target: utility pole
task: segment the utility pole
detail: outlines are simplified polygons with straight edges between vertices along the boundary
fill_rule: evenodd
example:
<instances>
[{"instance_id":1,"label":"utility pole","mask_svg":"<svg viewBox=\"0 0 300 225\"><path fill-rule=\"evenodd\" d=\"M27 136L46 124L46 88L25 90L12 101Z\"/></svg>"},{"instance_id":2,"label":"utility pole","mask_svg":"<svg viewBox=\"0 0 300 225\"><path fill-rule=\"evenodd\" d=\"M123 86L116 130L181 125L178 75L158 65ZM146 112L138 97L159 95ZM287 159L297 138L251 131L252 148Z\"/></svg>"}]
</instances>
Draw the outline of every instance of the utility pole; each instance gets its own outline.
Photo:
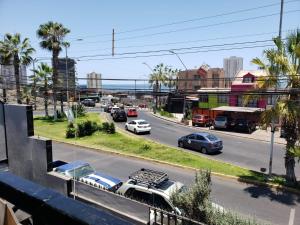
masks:
<instances>
[{"instance_id":1,"label":"utility pole","mask_svg":"<svg viewBox=\"0 0 300 225\"><path fill-rule=\"evenodd\" d=\"M112 56L114 56L115 44L115 33L113 28L112 33Z\"/></svg>"},{"instance_id":2,"label":"utility pole","mask_svg":"<svg viewBox=\"0 0 300 225\"><path fill-rule=\"evenodd\" d=\"M271 136L270 151L269 168L269 177L273 176L272 175L272 170L273 154L274 142L275 128L275 120L274 116L276 115L272 115L271 128ZM281 41L282 32L282 28L283 12L284 0L281 0L280 16L279 27L279 37ZM272 111L275 112L274 105L272 107ZM275 85L278 86L278 83ZM276 102L273 103L276 104Z\"/></svg>"},{"instance_id":3,"label":"utility pole","mask_svg":"<svg viewBox=\"0 0 300 225\"><path fill-rule=\"evenodd\" d=\"M155 90L154 90L151 92L154 93L155 91L155 107L153 111L155 115L156 113L156 112L158 105L158 98L157 96L158 92L157 94L158 86L158 81L156 78L155 83ZM151 70L149 71L153 72L151 73L154 74L154 72L152 68L145 62L141 63L145 65ZM152 93L152 98L154 97L154 96Z\"/></svg>"}]
</instances>

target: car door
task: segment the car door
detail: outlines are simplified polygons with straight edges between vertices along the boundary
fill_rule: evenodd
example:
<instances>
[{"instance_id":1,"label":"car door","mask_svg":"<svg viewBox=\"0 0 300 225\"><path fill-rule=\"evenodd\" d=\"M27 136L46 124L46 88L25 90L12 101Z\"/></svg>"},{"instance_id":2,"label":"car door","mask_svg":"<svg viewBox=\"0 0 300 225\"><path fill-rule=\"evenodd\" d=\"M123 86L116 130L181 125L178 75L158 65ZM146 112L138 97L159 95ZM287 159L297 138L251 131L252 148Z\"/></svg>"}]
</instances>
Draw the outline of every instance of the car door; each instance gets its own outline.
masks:
<instances>
[{"instance_id":1,"label":"car door","mask_svg":"<svg viewBox=\"0 0 300 225\"><path fill-rule=\"evenodd\" d=\"M130 124L130 130L133 131L134 131L136 124L136 122L135 121L131 121Z\"/></svg>"},{"instance_id":2,"label":"car door","mask_svg":"<svg viewBox=\"0 0 300 225\"><path fill-rule=\"evenodd\" d=\"M185 142L186 147L190 149L194 149L195 146L196 136L193 134L189 135L186 137L186 144Z\"/></svg>"},{"instance_id":3,"label":"car door","mask_svg":"<svg viewBox=\"0 0 300 225\"><path fill-rule=\"evenodd\" d=\"M207 147L206 144L207 146L207 141L202 135L198 134L196 136L196 140L194 142L194 148L197 150L201 150L202 147Z\"/></svg>"}]
</instances>

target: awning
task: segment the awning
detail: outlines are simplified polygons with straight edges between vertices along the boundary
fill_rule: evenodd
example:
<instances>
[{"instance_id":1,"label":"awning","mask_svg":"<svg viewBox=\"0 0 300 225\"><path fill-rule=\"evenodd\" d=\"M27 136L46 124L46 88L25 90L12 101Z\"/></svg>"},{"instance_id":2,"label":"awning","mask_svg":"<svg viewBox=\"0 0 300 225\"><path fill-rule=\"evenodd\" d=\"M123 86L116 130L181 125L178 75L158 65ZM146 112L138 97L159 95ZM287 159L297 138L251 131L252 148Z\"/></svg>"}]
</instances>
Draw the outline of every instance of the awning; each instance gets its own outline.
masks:
<instances>
[{"instance_id":1,"label":"awning","mask_svg":"<svg viewBox=\"0 0 300 225\"><path fill-rule=\"evenodd\" d=\"M249 107L244 107L228 106L219 106L221 107L212 108L211 110L217 111L221 111L238 112L246 112L248 113L261 112L265 110L263 108Z\"/></svg>"},{"instance_id":2,"label":"awning","mask_svg":"<svg viewBox=\"0 0 300 225\"><path fill-rule=\"evenodd\" d=\"M186 96L186 100L195 101L199 101L199 98L194 96Z\"/></svg>"}]
</instances>

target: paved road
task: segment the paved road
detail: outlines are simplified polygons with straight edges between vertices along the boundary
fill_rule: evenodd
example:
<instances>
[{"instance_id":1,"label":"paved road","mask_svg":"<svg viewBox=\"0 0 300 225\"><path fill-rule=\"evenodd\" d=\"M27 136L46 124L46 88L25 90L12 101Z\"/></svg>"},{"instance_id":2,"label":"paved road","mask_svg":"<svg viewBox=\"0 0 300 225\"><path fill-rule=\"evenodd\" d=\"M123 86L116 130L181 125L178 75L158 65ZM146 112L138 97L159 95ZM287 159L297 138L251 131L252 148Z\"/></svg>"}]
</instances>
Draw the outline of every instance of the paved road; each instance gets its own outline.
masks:
<instances>
[{"instance_id":1,"label":"paved road","mask_svg":"<svg viewBox=\"0 0 300 225\"><path fill-rule=\"evenodd\" d=\"M270 144L267 142L260 141L243 138L225 134L215 133L215 134L223 140L224 148L221 154L207 155L208 157L220 160L254 170L260 171L260 168L268 168L269 158L269 152ZM152 129L151 134L142 135L145 137L165 144L173 146L177 146L177 141L179 137L201 130L197 127L188 127L158 118L145 111L139 111L139 115L138 119L144 119L150 122ZM273 172L279 174L285 174L284 159L284 145L276 144L274 146ZM300 176L300 165L296 163L296 175ZM124 129L125 123L116 123L118 127ZM129 121L137 118L128 118ZM214 133L212 129L211 133Z\"/></svg>"},{"instance_id":2,"label":"paved road","mask_svg":"<svg viewBox=\"0 0 300 225\"><path fill-rule=\"evenodd\" d=\"M229 208L246 215L256 216L258 218L273 224L282 225L288 224L290 212L291 208L295 208L295 221L293 225L300 224L300 197L296 195L286 193L276 192L269 189L240 183L235 181L230 181L220 178L213 177L212 194L213 201L223 206L228 209ZM64 144L53 143L53 155L55 160L59 159L67 161L79 160L83 160L88 162L98 170L110 175L117 177L123 180L127 179L130 173L143 167L158 170L162 170L168 173L171 179L180 181L186 184L190 184L193 180L194 174L192 171L179 168L126 157L88 150L84 148L76 147L70 145Z\"/></svg>"}]
</instances>

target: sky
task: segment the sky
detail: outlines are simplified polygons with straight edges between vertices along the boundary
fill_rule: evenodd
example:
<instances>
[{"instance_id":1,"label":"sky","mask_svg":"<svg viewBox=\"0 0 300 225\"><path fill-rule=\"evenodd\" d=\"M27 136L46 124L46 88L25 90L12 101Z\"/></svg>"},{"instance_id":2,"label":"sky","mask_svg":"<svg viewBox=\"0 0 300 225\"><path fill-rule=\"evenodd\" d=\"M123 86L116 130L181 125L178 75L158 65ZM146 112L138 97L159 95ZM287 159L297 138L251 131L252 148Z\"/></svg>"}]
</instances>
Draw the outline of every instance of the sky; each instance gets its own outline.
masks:
<instances>
[{"instance_id":1,"label":"sky","mask_svg":"<svg viewBox=\"0 0 300 225\"><path fill-rule=\"evenodd\" d=\"M233 0L213 0L207 1L191 0L187 1L179 0L151 0L146 1L136 0L112 0L108 1L90 0L83 1L77 0L0 0L0 39L6 33L21 33L22 37L29 37L32 45L36 50L34 57L38 58L42 57L51 58L51 53L39 47L39 40L35 34L40 24L52 21L61 23L72 31L67 35L65 40L70 42L71 46L68 50L68 56L77 59L77 72L79 78L85 78L87 73L94 72L101 73L103 78L122 78L145 79L152 72L144 63L148 64L152 69L160 62L173 68L185 70L178 57L168 51L176 52L188 69L198 68L204 63L214 67L223 67L223 58L231 56L244 57L244 70L257 69L250 61L255 57L262 57L263 50L272 46L271 38L278 35L279 25L280 0L253 0L249 1ZM289 31L300 27L300 0L285 0L282 29L284 38ZM115 56L112 58L112 29L115 29ZM64 58L66 52L62 51L60 55ZM86 83L82 79L79 83Z\"/></svg>"}]
</instances>

